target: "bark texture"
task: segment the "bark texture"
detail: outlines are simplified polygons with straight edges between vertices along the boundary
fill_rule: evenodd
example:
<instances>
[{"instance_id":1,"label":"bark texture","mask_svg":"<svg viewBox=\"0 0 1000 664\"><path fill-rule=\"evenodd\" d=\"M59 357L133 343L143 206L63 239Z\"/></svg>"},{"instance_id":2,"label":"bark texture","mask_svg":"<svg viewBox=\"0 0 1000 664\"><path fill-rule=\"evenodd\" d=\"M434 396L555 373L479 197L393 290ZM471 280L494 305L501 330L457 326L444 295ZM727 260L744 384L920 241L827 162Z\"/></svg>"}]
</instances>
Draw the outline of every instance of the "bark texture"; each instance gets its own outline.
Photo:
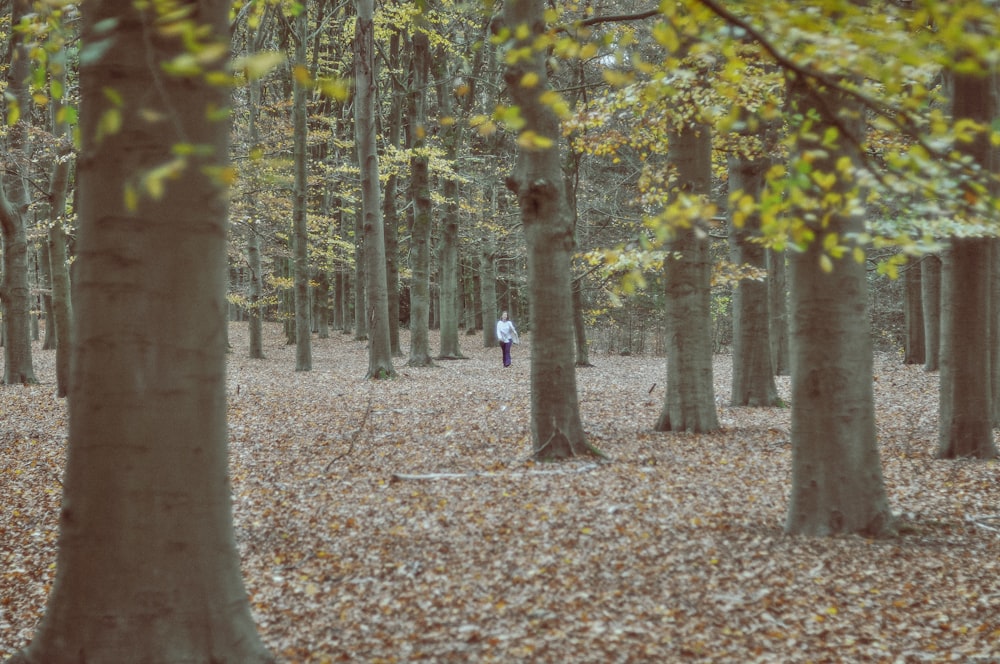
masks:
<instances>
[{"instance_id":1,"label":"bark texture","mask_svg":"<svg viewBox=\"0 0 1000 664\"><path fill-rule=\"evenodd\" d=\"M517 197L527 244L527 262L532 334L531 381L531 425L534 453L537 458L566 458L590 452L580 419L576 386L574 333L572 319L572 271L571 260L574 243L572 220L565 207L564 181L561 167L559 123L551 109L538 98L549 88L544 53L534 48L534 40L545 30L541 0L507 0L504 4L503 22L516 36L511 47L531 53L508 63L504 76L511 98L519 107L525 121L516 169L507 184ZM538 81L537 85L521 85L532 78Z\"/></svg>"},{"instance_id":2,"label":"bark texture","mask_svg":"<svg viewBox=\"0 0 1000 664\"><path fill-rule=\"evenodd\" d=\"M675 228L675 238L668 245L670 256L664 262L664 273L666 285L665 314L667 365L667 380L663 407L655 428L659 431L707 432L719 428L714 393L711 318L711 283L712 259L709 253L709 241L706 229L697 224L691 226ZM711 182L711 134L708 126L691 124L680 131L672 131L669 136L669 159L678 172L676 188L680 195L697 198L709 195Z\"/></svg>"},{"instance_id":3,"label":"bark texture","mask_svg":"<svg viewBox=\"0 0 1000 664\"><path fill-rule=\"evenodd\" d=\"M837 161L846 156L856 166L861 158L856 149L865 128L861 112L840 94L793 79L789 89L790 99L804 115L821 99L825 106L819 111L823 119L808 132L798 132L793 157L809 161L817 174L838 174L831 189L854 206L845 203L818 208L805 206L824 200L824 191L814 184L803 193L801 209L793 213L808 221L815 237L803 251L793 252L790 259L792 486L785 529L788 533L822 536L850 533L878 536L894 533L894 522L885 492L875 434L872 349L865 264L854 259L851 251L824 268L824 238L828 232L842 239L865 230L860 201L864 197L849 170L838 168ZM822 150L819 137L831 126L841 135L836 149Z\"/></svg>"},{"instance_id":4,"label":"bark texture","mask_svg":"<svg viewBox=\"0 0 1000 664\"><path fill-rule=\"evenodd\" d=\"M429 45L427 35L417 31L412 37L412 72L410 105L411 117L411 194L413 201L413 217L411 233L410 265L411 269L410 308L410 324L411 336L408 366L431 366L433 362L430 354L429 341L430 306L430 275L431 205L428 158L422 150L426 131L426 89L429 70Z\"/></svg>"},{"instance_id":5,"label":"bark texture","mask_svg":"<svg viewBox=\"0 0 1000 664\"><path fill-rule=\"evenodd\" d=\"M768 293L768 279L741 279L733 293L733 372L731 390L731 403L735 406L769 407L777 405L778 399L772 361ZM754 240L760 236L760 215L753 211L739 224L730 224L730 257L735 265L755 268L763 275L767 275L767 248ZM735 157L729 160L729 183L730 197L737 191L758 201L764 185L764 177L770 161L764 158Z\"/></svg>"},{"instance_id":6,"label":"bark texture","mask_svg":"<svg viewBox=\"0 0 1000 664\"><path fill-rule=\"evenodd\" d=\"M355 122L358 151L360 160L363 220L363 233L366 259L367 317L369 332L369 365L367 378L382 379L395 376L390 342L384 225L382 213L375 121L375 70L373 0L357 0L358 14L355 35L355 69L356 79Z\"/></svg>"},{"instance_id":7,"label":"bark texture","mask_svg":"<svg viewBox=\"0 0 1000 664\"><path fill-rule=\"evenodd\" d=\"M131 0L96 0L84 7L81 83L80 225L74 286L75 336L69 402L69 440L56 577L41 625L21 660L36 664L204 663L253 664L273 661L256 634L241 576L233 529L227 463L225 367L227 192L221 180L211 175L227 167L228 120L209 118L208 109L227 105L229 91L194 79L169 77L158 65L184 52L182 41L159 31L155 10L140 11ZM216 1L191 2L189 18L205 28L202 36L214 42L228 43L228 4ZM142 177L173 159L172 147L181 140L203 147L165 185L161 197L144 185ZM120 131L109 130L108 114L120 113ZM118 106L106 92L113 89L122 102ZM164 124L151 119L164 114L171 119ZM223 68L227 57L212 64Z\"/></svg>"}]
</instances>

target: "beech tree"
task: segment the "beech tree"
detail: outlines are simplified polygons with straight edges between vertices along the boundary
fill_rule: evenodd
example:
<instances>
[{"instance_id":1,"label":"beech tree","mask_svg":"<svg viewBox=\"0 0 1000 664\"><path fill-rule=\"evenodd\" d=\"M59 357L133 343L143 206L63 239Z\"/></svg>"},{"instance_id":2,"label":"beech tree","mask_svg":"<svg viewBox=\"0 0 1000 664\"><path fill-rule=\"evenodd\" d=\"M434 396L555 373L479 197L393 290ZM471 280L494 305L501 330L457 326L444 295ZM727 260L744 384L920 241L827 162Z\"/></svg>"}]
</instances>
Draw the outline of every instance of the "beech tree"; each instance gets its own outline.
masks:
<instances>
[{"instance_id":1,"label":"beech tree","mask_svg":"<svg viewBox=\"0 0 1000 664\"><path fill-rule=\"evenodd\" d=\"M549 90L543 37L546 33L542 0L506 0L503 9L503 24L493 27L509 40L504 78L509 93L523 119L520 135L517 167L506 182L517 198L527 245L532 334L531 379L531 426L534 454L540 458L565 458L590 453L580 418L576 386L574 334L572 312L572 253L574 246L574 228L566 210L558 118L545 94Z\"/></svg>"},{"instance_id":2,"label":"beech tree","mask_svg":"<svg viewBox=\"0 0 1000 664\"><path fill-rule=\"evenodd\" d=\"M998 456L993 437L992 371L996 370L990 347L991 328L999 324L996 313L991 310L992 272L994 265L992 240L982 237L955 237L950 240L942 272L939 438L938 456L944 458L967 457L992 458ZM1000 171L993 163L993 149L986 129L999 118L995 67L984 61L977 61L975 54L959 53L953 73L952 114L956 121L972 122L977 129L971 139L959 141L956 149L969 157L977 173L987 180ZM970 197L988 196L991 186L982 186L982 179L970 180L963 184Z\"/></svg>"},{"instance_id":3,"label":"beech tree","mask_svg":"<svg viewBox=\"0 0 1000 664\"><path fill-rule=\"evenodd\" d=\"M294 139L293 159L294 167L292 240L293 258L295 343L296 347L296 371L310 371L312 367L312 343L310 317L310 285L309 242L307 220L308 208L307 170L308 164L307 142L308 138L306 95L306 48L308 24L308 2L302 0L295 18L292 36L295 43L294 53L293 94L292 110Z\"/></svg>"},{"instance_id":4,"label":"beech tree","mask_svg":"<svg viewBox=\"0 0 1000 664\"><path fill-rule=\"evenodd\" d=\"M7 96L14 101L6 104L6 122L10 128L5 147L11 164L0 177L0 231L3 241L3 266L0 296L3 306L4 384L35 383L31 346L27 227L30 202L28 188L31 161L29 133L32 101L28 85L31 64L24 33L13 29L10 46L10 61L7 70ZM11 25L18 25L31 12L31 4L26 0L14 0L12 4Z\"/></svg>"},{"instance_id":5,"label":"beech tree","mask_svg":"<svg viewBox=\"0 0 1000 664\"><path fill-rule=\"evenodd\" d=\"M358 0L355 36L355 71L356 79L355 122L357 149L361 169L362 225L365 251L367 315L369 335L369 366L367 377L375 380L395 376L390 341L384 230L381 205L381 195L376 137L374 99L376 82L374 68L375 63L373 18L374 8L372 0Z\"/></svg>"},{"instance_id":6,"label":"beech tree","mask_svg":"<svg viewBox=\"0 0 1000 664\"><path fill-rule=\"evenodd\" d=\"M274 661L258 639L240 574L227 473L225 368L227 184L232 176L227 154L229 89L208 81L223 78L228 59L228 3L216 1L173 5L169 14L125 0L96 0L83 8L82 47L80 51L81 121L79 228L75 272L73 371L69 393L69 437L56 576L43 619L29 647L11 660L19 664L220 662L250 664Z\"/></svg>"},{"instance_id":7,"label":"beech tree","mask_svg":"<svg viewBox=\"0 0 1000 664\"><path fill-rule=\"evenodd\" d=\"M894 519L887 503L876 441L870 323L867 306L867 276L861 247L847 252L848 239L864 232L863 189L856 172L847 167L860 164L859 152L865 125L862 111L843 90L816 87L814 82L790 75L789 97L804 125L794 127L796 141L789 171L809 173L792 189L794 218L804 220L803 242L790 256L792 485L785 528L788 533L824 536L850 532L880 537L895 532Z\"/></svg>"}]
</instances>

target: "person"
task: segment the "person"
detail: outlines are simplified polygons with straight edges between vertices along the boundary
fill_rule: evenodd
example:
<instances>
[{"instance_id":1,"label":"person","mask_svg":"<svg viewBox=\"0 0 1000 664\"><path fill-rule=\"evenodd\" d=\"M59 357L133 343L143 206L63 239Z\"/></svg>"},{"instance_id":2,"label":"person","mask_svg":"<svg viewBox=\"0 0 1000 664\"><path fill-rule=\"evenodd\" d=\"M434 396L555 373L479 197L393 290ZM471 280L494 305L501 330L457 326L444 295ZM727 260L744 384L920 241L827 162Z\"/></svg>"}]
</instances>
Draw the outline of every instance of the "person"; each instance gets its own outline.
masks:
<instances>
[{"instance_id":1,"label":"person","mask_svg":"<svg viewBox=\"0 0 1000 664\"><path fill-rule=\"evenodd\" d=\"M510 367L512 363L511 354L511 348L513 344L518 342L518 335L513 322L508 319L508 313L503 310L501 317L496 326L496 335L502 349L503 357L503 367Z\"/></svg>"}]
</instances>

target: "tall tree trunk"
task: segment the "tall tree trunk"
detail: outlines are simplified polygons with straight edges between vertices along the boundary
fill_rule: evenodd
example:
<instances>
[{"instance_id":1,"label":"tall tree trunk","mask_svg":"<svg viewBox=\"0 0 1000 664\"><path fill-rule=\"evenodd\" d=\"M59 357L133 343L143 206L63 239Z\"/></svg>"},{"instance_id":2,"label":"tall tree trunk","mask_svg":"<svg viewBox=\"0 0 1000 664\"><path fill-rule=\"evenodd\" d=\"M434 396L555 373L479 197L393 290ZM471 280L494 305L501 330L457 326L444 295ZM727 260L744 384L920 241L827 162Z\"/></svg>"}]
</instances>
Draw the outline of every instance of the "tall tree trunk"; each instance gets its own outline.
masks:
<instances>
[{"instance_id":1,"label":"tall tree trunk","mask_svg":"<svg viewBox=\"0 0 1000 664\"><path fill-rule=\"evenodd\" d=\"M308 228L307 221L308 187L307 105L305 85L298 76L293 76L293 159L294 163L293 248L295 310L296 371L312 371L310 308L310 272L308 252ZM301 0L295 22L295 59L297 68L304 68L306 64L306 44L308 29L308 4L306 0Z\"/></svg>"},{"instance_id":2,"label":"tall tree trunk","mask_svg":"<svg viewBox=\"0 0 1000 664\"><path fill-rule=\"evenodd\" d=\"M221 181L208 173L227 169L229 121L213 120L210 111L229 104L229 91L198 77L172 78L160 66L187 52L183 41L160 32L155 9L139 10L131 0L93 0L83 10L80 86L81 96L80 225L74 288L77 299L73 370L69 400L69 442L55 580L41 625L20 661L34 664L214 662L232 664L273 662L256 633L241 577L232 521L232 498L228 481L225 372L227 193ZM228 3L204 0L180 15L203 22L199 38L210 44L228 44ZM175 158L176 143L188 141L206 150L189 156L159 197L141 184L141 177ZM120 114L122 132L106 131L108 114ZM211 63L221 74L229 58L221 57ZM151 95L150 76L155 76L158 94ZM170 123L149 120L167 114Z\"/></svg>"},{"instance_id":3,"label":"tall tree trunk","mask_svg":"<svg viewBox=\"0 0 1000 664\"><path fill-rule=\"evenodd\" d=\"M801 252L792 252L790 260L791 292L791 387L792 485L785 530L789 533L822 536L853 532L877 537L894 532L894 523L884 488L875 432L872 345L867 300L867 277L864 263L857 261L849 250L841 259L824 256L827 233L833 235L838 244L850 242L849 237L863 233L865 226L863 212L849 213L860 208L863 195L849 170L837 165L843 157L859 168L861 158L855 146L861 144L864 128L863 113L845 96L792 78L788 93L794 108L806 117L820 98L824 105L818 112L837 112L836 118L817 122L810 130L797 133L792 168L810 168L818 175L837 175L830 192L848 200L834 208L793 212L795 218L814 219L809 226L816 238ZM836 148L822 147L821 138L828 128L851 131L850 137L841 135ZM809 190L791 192L812 204L824 200L824 191L814 183Z\"/></svg>"},{"instance_id":4,"label":"tall tree trunk","mask_svg":"<svg viewBox=\"0 0 1000 664\"><path fill-rule=\"evenodd\" d=\"M413 217L410 246L411 285L410 292L410 325L411 339L408 366L422 367L433 365L429 347L430 281L431 204L427 156L423 151L426 133L426 89L429 70L429 42L426 34L418 30L412 36L412 72L410 106L411 117L410 128L410 146L411 194L413 202Z\"/></svg>"},{"instance_id":5,"label":"tall tree trunk","mask_svg":"<svg viewBox=\"0 0 1000 664\"><path fill-rule=\"evenodd\" d=\"M251 219L248 226L247 237L247 257L250 274L248 323L249 327L249 358L254 359L264 359L263 340L263 320L262 301L263 283L262 264L259 237L255 220Z\"/></svg>"},{"instance_id":6,"label":"tall tree trunk","mask_svg":"<svg viewBox=\"0 0 1000 664\"><path fill-rule=\"evenodd\" d=\"M508 180L508 187L517 195L527 246L527 267L530 296L532 340L531 371L531 425L534 455L539 458L566 458L591 452L581 424L576 386L574 334L572 319L572 254L574 246L574 230L565 206L565 195L559 145L561 138L558 120L551 108L540 100L540 95L549 89L546 67L546 53L538 51L534 41L545 32L542 0L505 0L503 17L506 25L514 34L514 47L532 54L508 63L504 76L510 96L519 107L524 121L516 169ZM533 79L538 85L525 84Z\"/></svg>"},{"instance_id":7,"label":"tall tree trunk","mask_svg":"<svg viewBox=\"0 0 1000 664\"><path fill-rule=\"evenodd\" d=\"M352 282L353 290L354 316L354 339L359 341L368 340L367 299L367 285L366 264L367 258L363 220L363 211L358 209L353 216L355 248L355 261L354 278Z\"/></svg>"},{"instance_id":8,"label":"tall tree trunk","mask_svg":"<svg viewBox=\"0 0 1000 664\"><path fill-rule=\"evenodd\" d=\"M480 247L479 261L483 327L483 347L488 348L495 348L498 344L495 328L495 321L499 318L497 307L495 248L491 235L487 232L483 235Z\"/></svg>"},{"instance_id":9,"label":"tall tree trunk","mask_svg":"<svg viewBox=\"0 0 1000 664\"><path fill-rule=\"evenodd\" d=\"M768 293L771 347L773 368L776 376L785 376L790 374L788 311L787 257L785 253L768 250L767 255L768 281Z\"/></svg>"},{"instance_id":10,"label":"tall tree trunk","mask_svg":"<svg viewBox=\"0 0 1000 664\"><path fill-rule=\"evenodd\" d=\"M925 371L935 371L939 370L941 338L941 284L942 260L938 255L929 254L922 260L921 275L921 293L924 330L924 346L925 350L924 367Z\"/></svg>"},{"instance_id":11,"label":"tall tree trunk","mask_svg":"<svg viewBox=\"0 0 1000 664\"><path fill-rule=\"evenodd\" d=\"M355 35L355 67L356 81L355 114L356 139L361 173L363 232L366 261L366 290L368 311L369 345L369 366L366 378L381 379L395 376L390 342L384 225L382 215L378 158L376 146L375 103L374 0L357 0L357 19Z\"/></svg>"},{"instance_id":12,"label":"tall tree trunk","mask_svg":"<svg viewBox=\"0 0 1000 664\"><path fill-rule=\"evenodd\" d=\"M736 286L732 301L733 319L733 338L731 403L735 406L771 407L777 405L778 399L772 362L768 297L768 283L766 279L743 279ZM731 260L735 265L752 267L767 275L767 249L757 241L760 235L760 215L755 211L748 214L738 223L732 218L729 238ZM729 189L731 202L737 191L758 203L764 187L764 178L771 161L765 156L740 155L729 159ZM739 213L735 209L730 217Z\"/></svg>"},{"instance_id":13,"label":"tall tree trunk","mask_svg":"<svg viewBox=\"0 0 1000 664\"><path fill-rule=\"evenodd\" d=\"M15 169L8 166L6 175L0 175L0 234L3 240L3 272L0 284L0 299L3 305L4 384L25 384L37 382L32 364L28 245L26 228L29 203L26 171L29 167L29 130L32 102L28 88L30 69L29 52L24 42L25 36L15 29L10 37L11 60L7 75L7 93L14 96L21 114L20 119L9 127L8 143ZM12 0L12 25L18 25L31 10L31 3L26 0Z\"/></svg>"},{"instance_id":14,"label":"tall tree trunk","mask_svg":"<svg viewBox=\"0 0 1000 664\"><path fill-rule=\"evenodd\" d=\"M989 238L952 238L942 275L942 315L938 457L943 458L971 457L992 458L997 456L992 430L993 414L991 388L995 360L990 357L991 321L997 316L990 308L992 243ZM989 128L998 117L999 104L993 76L974 72L952 72L953 82L952 115L954 121L970 120L987 129L973 141L956 143L956 149L966 155L986 173L995 175Z\"/></svg>"},{"instance_id":15,"label":"tall tree trunk","mask_svg":"<svg viewBox=\"0 0 1000 664\"><path fill-rule=\"evenodd\" d=\"M655 428L660 431L708 432L719 428L714 393L711 306L711 282L712 264L707 233L703 227L694 226L687 228L677 228L668 248L671 255L664 263L666 287L665 314L667 333L667 377L664 404ZM677 190L687 197L708 197L711 184L711 133L708 125L692 124L669 134L669 158L677 169Z\"/></svg>"},{"instance_id":16,"label":"tall tree trunk","mask_svg":"<svg viewBox=\"0 0 1000 664\"><path fill-rule=\"evenodd\" d=\"M573 281L572 295L573 305L573 317L576 353L576 367L593 367L589 360L589 343L587 338L584 314L585 306L582 277L575 277Z\"/></svg>"},{"instance_id":17,"label":"tall tree trunk","mask_svg":"<svg viewBox=\"0 0 1000 664\"><path fill-rule=\"evenodd\" d=\"M66 397L69 387L71 349L73 340L71 294L68 253L68 238L65 213L67 194L73 162L73 150L61 97L56 97L52 103L53 133L62 144L50 178L51 220L47 236L47 249L52 295L52 310L47 327L52 328L56 338L56 362L57 396ZM55 76L65 87L66 71L65 52L49 57L58 58Z\"/></svg>"},{"instance_id":18,"label":"tall tree trunk","mask_svg":"<svg viewBox=\"0 0 1000 664\"><path fill-rule=\"evenodd\" d=\"M924 364L925 360L924 337L924 327L921 288L922 279L921 274L922 261L916 261L907 266L904 276L904 315L905 333L904 364Z\"/></svg>"},{"instance_id":19,"label":"tall tree trunk","mask_svg":"<svg viewBox=\"0 0 1000 664\"><path fill-rule=\"evenodd\" d=\"M383 203L383 214L385 233L385 244L390 343L391 352L394 357L402 355L399 334L400 319L399 258L398 226L400 222L396 202L399 176L393 168L386 181ZM405 89L398 71L400 64L400 48L401 34L395 30L390 37L389 58L389 67L392 72L391 76L392 96L386 141L391 149L398 150L401 146L401 132L403 109L405 98Z\"/></svg>"}]
</instances>

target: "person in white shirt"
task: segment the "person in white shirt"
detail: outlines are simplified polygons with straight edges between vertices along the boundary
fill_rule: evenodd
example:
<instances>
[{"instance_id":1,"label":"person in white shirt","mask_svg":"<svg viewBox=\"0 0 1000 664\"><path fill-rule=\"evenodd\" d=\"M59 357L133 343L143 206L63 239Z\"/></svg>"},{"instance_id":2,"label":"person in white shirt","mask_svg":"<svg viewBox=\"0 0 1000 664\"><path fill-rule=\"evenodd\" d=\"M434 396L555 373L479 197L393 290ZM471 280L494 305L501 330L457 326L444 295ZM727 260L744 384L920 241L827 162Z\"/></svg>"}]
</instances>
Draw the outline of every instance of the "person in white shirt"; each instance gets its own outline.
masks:
<instances>
[{"instance_id":1,"label":"person in white shirt","mask_svg":"<svg viewBox=\"0 0 1000 664\"><path fill-rule=\"evenodd\" d=\"M512 363L511 354L511 348L513 344L518 342L518 335L514 325L508 318L508 313L504 310L496 325L496 335L502 349L503 357L503 367L510 367Z\"/></svg>"}]
</instances>

